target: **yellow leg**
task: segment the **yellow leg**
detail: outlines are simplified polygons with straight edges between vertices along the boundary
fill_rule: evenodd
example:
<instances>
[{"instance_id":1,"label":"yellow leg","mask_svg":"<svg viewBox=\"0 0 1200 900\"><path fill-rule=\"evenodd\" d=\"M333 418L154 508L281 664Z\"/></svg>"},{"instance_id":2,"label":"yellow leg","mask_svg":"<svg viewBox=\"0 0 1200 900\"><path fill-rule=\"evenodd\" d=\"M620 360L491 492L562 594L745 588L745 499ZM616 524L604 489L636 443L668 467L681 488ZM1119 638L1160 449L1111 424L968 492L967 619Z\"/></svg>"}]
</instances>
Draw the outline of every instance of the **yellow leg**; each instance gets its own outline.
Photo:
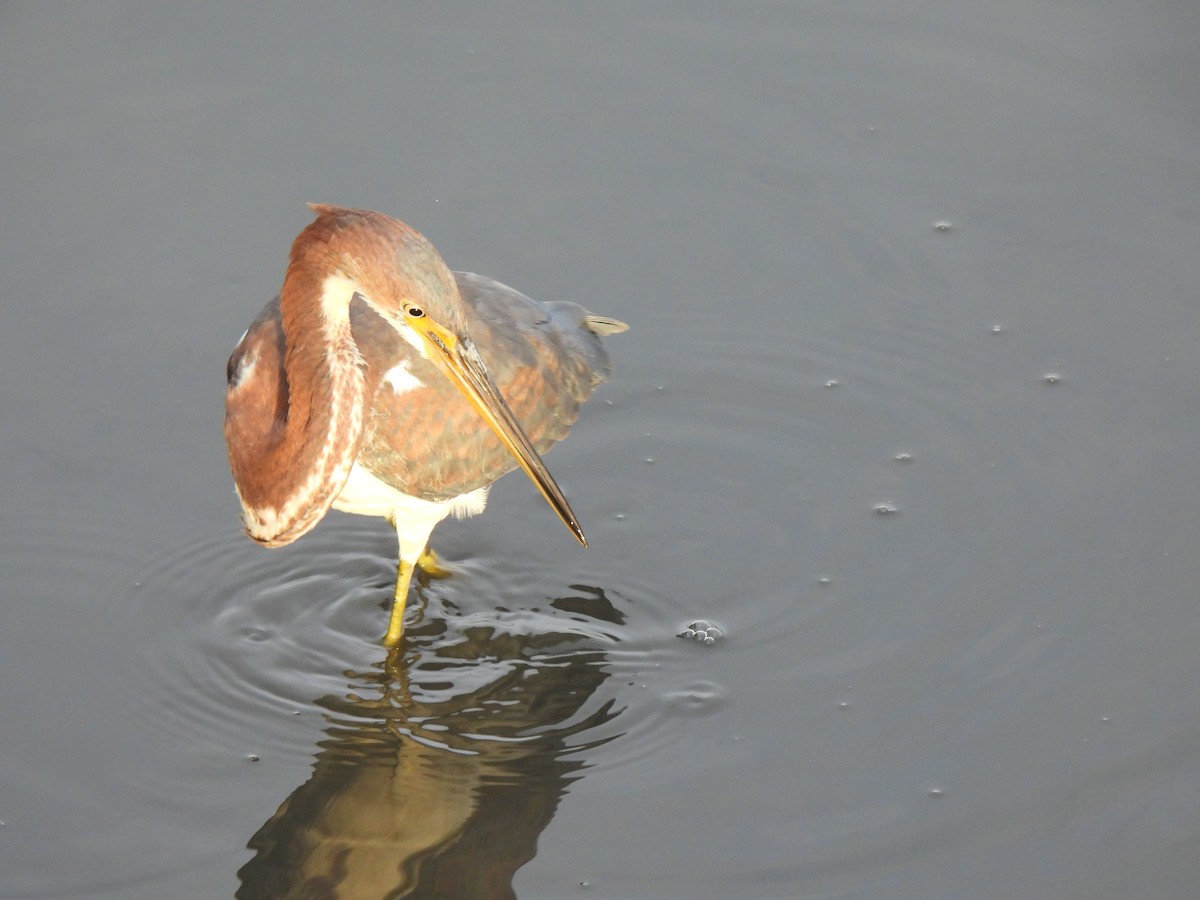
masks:
<instances>
[{"instance_id":1,"label":"yellow leg","mask_svg":"<svg viewBox=\"0 0 1200 900\"><path fill-rule=\"evenodd\" d=\"M429 577L437 579L449 577L452 572L442 566L434 551L426 547L417 560L415 565L409 564L402 559L399 564L393 604L387 632L384 641L385 646L394 647L399 645L403 637L404 615L414 573L418 569Z\"/></svg>"},{"instance_id":2,"label":"yellow leg","mask_svg":"<svg viewBox=\"0 0 1200 900\"><path fill-rule=\"evenodd\" d=\"M451 576L451 571L442 566L437 556L433 550L427 547L418 559L416 565L423 573L434 579L442 579Z\"/></svg>"},{"instance_id":3,"label":"yellow leg","mask_svg":"<svg viewBox=\"0 0 1200 900\"><path fill-rule=\"evenodd\" d=\"M404 616L408 594L410 589L414 566L401 560L398 567L398 572L393 605L384 644L390 647L397 647L403 638Z\"/></svg>"}]
</instances>

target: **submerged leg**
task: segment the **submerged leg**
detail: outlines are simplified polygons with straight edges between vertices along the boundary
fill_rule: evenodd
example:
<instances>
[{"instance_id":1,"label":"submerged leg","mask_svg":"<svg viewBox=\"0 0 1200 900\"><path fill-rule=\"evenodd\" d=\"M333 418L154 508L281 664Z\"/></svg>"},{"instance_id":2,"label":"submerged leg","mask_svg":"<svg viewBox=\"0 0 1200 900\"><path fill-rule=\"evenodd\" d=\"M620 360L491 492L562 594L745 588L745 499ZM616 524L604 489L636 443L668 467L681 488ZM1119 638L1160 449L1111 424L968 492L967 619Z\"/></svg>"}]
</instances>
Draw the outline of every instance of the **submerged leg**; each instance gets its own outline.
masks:
<instances>
[{"instance_id":1,"label":"submerged leg","mask_svg":"<svg viewBox=\"0 0 1200 900\"><path fill-rule=\"evenodd\" d=\"M414 510L398 510L388 521L397 529L399 564L392 608L384 644L390 647L398 647L403 637L406 602L411 588L414 571L418 568L438 578L435 572L444 572L437 563L436 556L427 550L430 535L437 522L444 518L448 511L429 503Z\"/></svg>"},{"instance_id":2,"label":"submerged leg","mask_svg":"<svg viewBox=\"0 0 1200 900\"><path fill-rule=\"evenodd\" d=\"M410 589L414 565L401 558L399 563L393 603L387 631L384 640L385 646L394 647L399 644L403 636L404 616L408 594Z\"/></svg>"}]
</instances>

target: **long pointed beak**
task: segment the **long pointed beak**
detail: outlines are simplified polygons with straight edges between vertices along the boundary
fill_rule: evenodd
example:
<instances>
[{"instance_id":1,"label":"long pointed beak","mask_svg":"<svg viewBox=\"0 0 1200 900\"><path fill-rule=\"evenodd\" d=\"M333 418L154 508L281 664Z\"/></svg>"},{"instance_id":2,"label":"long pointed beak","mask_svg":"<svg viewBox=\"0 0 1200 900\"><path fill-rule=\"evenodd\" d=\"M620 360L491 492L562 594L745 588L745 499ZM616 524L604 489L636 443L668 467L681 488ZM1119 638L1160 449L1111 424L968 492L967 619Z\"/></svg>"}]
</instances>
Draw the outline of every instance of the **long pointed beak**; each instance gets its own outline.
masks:
<instances>
[{"instance_id":1,"label":"long pointed beak","mask_svg":"<svg viewBox=\"0 0 1200 900\"><path fill-rule=\"evenodd\" d=\"M567 500L504 399L473 344L424 316L416 321L409 319L408 324L421 334L431 351L430 358L437 363L500 439L560 518L582 545L587 548L587 540Z\"/></svg>"}]
</instances>

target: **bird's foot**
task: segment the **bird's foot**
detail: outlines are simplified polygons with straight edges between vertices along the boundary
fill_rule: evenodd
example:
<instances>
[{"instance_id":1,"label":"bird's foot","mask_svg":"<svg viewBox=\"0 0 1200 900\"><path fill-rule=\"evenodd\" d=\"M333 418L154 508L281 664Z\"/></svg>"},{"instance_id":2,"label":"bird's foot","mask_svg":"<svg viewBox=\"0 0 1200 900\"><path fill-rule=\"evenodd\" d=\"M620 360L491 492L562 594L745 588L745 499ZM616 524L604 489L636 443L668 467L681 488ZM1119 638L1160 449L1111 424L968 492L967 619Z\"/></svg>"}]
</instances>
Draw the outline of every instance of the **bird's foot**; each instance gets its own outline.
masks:
<instances>
[{"instance_id":1,"label":"bird's foot","mask_svg":"<svg viewBox=\"0 0 1200 900\"><path fill-rule=\"evenodd\" d=\"M434 579L443 579L448 577L453 573L443 566L434 551L427 548L418 559L416 565L424 575Z\"/></svg>"}]
</instances>

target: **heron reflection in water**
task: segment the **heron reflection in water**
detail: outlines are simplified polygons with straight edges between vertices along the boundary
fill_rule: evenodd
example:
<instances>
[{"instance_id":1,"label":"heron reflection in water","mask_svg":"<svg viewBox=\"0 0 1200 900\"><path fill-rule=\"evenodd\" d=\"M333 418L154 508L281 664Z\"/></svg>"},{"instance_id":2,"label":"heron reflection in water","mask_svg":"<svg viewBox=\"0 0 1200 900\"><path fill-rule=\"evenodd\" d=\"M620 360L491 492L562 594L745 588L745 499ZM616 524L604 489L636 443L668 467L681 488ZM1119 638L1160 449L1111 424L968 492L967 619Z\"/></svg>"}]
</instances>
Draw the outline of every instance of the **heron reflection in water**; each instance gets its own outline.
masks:
<instances>
[{"instance_id":1,"label":"heron reflection in water","mask_svg":"<svg viewBox=\"0 0 1200 900\"><path fill-rule=\"evenodd\" d=\"M399 572L385 644L396 646L402 638L406 600L415 568L435 576L445 574L428 545L432 529L447 516L471 516L482 512L492 483L519 465L582 545L587 541L572 509L539 455L566 435L582 403L608 375L609 362L599 337L627 330L624 322L590 313L573 303L537 302L490 278L451 271L428 240L407 225L382 213L312 204L316 219L296 237L279 297L266 305L236 347L228 363L225 427L228 454L247 535L269 548L289 544L311 530L330 508L386 518L398 532Z\"/></svg>"},{"instance_id":2,"label":"heron reflection in water","mask_svg":"<svg viewBox=\"0 0 1200 900\"><path fill-rule=\"evenodd\" d=\"M324 723L312 769L247 843L254 856L239 871L238 900L277 900L281 898L454 898L458 900L512 900L514 874L536 855L540 836L550 825L570 784L585 776L593 749L621 737L615 693L603 688L612 668L607 648L618 640L624 617L600 588L573 584L574 594L556 598L539 615L538 628L524 630L518 623L484 628L456 605L433 607L432 618L408 634L403 665L392 656L350 676L346 692L317 699Z\"/></svg>"}]
</instances>

